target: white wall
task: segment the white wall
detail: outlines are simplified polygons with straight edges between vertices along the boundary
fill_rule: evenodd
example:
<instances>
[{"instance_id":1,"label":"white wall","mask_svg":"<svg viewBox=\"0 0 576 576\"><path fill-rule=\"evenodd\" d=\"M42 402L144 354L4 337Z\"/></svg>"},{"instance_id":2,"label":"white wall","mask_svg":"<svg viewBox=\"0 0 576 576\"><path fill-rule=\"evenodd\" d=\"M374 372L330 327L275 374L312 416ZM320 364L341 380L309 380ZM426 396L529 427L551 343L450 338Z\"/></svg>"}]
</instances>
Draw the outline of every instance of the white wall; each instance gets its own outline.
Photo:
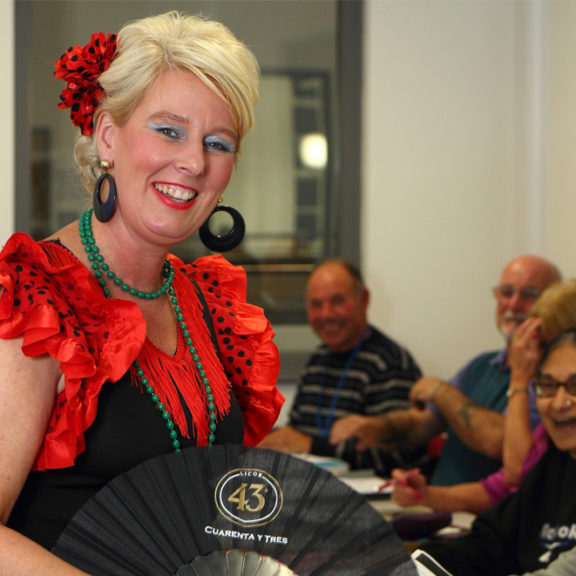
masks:
<instances>
[{"instance_id":1,"label":"white wall","mask_svg":"<svg viewBox=\"0 0 576 576\"><path fill-rule=\"evenodd\" d=\"M14 6L12 0L0 0L0 54L5 55L0 60L0 76L3 80L3 88L0 92L0 108L4 114L5 120L4 127L0 134L0 171L2 184L0 188L0 237L5 238L13 231L14 225L14 120L14 67L13 63L14 29Z\"/></svg>"},{"instance_id":2,"label":"white wall","mask_svg":"<svg viewBox=\"0 0 576 576\"><path fill-rule=\"evenodd\" d=\"M547 139L544 154L546 168L545 191L547 197L545 217L547 243L550 253L567 274L576 275L575 267L576 230L574 219L576 212L576 70L574 65L576 61L576 1L567 2L551 2L547 4L550 29L548 34L549 44L546 55L546 63L548 72L547 83L549 90L547 97Z\"/></svg>"},{"instance_id":3,"label":"white wall","mask_svg":"<svg viewBox=\"0 0 576 576\"><path fill-rule=\"evenodd\" d=\"M367 0L365 19L365 63L362 238L363 265L373 296L371 319L410 347L426 371L446 378L473 354L502 344L493 322L494 306L490 291L505 263L517 254L535 251L560 263L566 275L574 275L572 216L576 201L572 192L575 175L571 155L576 129L576 78L573 65L576 54L576 2L512 2Z\"/></svg>"}]
</instances>

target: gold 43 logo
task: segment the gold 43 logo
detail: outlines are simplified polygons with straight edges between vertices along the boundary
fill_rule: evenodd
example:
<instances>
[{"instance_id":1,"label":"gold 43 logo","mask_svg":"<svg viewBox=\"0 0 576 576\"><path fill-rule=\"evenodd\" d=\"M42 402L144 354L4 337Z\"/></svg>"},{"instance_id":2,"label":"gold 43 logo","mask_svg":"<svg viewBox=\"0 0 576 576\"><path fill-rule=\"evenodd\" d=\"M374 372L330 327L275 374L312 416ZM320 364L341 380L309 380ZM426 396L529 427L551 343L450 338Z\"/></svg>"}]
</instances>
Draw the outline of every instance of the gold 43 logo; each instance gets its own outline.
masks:
<instances>
[{"instance_id":1,"label":"gold 43 logo","mask_svg":"<svg viewBox=\"0 0 576 576\"><path fill-rule=\"evenodd\" d=\"M282 508L283 500L283 494L279 483L272 475L263 470L251 468L239 468L228 472L219 481L215 491L216 504L220 513L236 524L247 526L260 526L268 523L275 519Z\"/></svg>"}]
</instances>

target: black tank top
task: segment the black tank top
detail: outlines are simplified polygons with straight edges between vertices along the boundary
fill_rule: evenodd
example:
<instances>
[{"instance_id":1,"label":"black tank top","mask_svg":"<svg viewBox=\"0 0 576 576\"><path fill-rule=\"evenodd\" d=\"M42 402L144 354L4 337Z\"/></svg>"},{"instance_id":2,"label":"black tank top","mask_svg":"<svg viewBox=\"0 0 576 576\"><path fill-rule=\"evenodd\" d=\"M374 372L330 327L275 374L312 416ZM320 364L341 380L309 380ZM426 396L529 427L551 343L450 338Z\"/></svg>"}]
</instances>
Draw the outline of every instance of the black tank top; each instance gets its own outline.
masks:
<instances>
[{"instance_id":1,"label":"black tank top","mask_svg":"<svg viewBox=\"0 0 576 576\"><path fill-rule=\"evenodd\" d=\"M86 450L77 457L74 467L31 473L8 521L8 526L24 534L49 549L54 545L59 535L77 510L110 480L147 459L173 450L166 424L147 393L142 393L137 386L133 385L128 372L119 382L104 384L99 397L98 414L94 423L85 434ZM244 430L241 410L232 392L230 413L217 425L216 443L242 443ZM195 439L181 439L182 447L196 446Z\"/></svg>"}]
</instances>

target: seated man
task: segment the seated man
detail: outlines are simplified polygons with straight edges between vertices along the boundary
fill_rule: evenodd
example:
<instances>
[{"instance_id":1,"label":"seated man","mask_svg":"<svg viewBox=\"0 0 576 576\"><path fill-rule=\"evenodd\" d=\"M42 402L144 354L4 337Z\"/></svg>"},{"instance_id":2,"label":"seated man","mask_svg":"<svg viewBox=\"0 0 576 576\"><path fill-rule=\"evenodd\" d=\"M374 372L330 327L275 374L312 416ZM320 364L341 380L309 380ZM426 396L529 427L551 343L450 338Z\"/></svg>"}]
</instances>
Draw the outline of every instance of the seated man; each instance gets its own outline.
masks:
<instances>
[{"instance_id":1,"label":"seated man","mask_svg":"<svg viewBox=\"0 0 576 576\"><path fill-rule=\"evenodd\" d=\"M507 341L503 350L481 354L470 362L449 382L430 377L423 378L414 385L410 394L413 405L410 409L397 411L384 417L349 416L335 423L331 432L331 441L336 445L356 437L359 451L373 445L386 449L423 445L440 433L447 432L447 437L432 478L432 485L448 485L477 481L496 471L501 465L505 419L504 414L508 400L515 395L527 396L527 388L518 388L511 384L507 353L513 334L526 318L528 311L541 292L552 283L562 280L556 267L546 260L537 256L527 255L512 260L502 272L500 283L494 290L497 303L496 316L498 328ZM533 405L532 428L539 420Z\"/></svg>"},{"instance_id":2,"label":"seated man","mask_svg":"<svg viewBox=\"0 0 576 576\"><path fill-rule=\"evenodd\" d=\"M422 447L404 453L397 451L380 451L375 448L356 450L353 441L343 442L335 446L329 443L329 435L333 422L344 416L352 414L379 415L410 406L409 395L411 385L422 375L410 353L366 321L369 293L357 268L349 262L338 259L329 259L316 266L308 281L306 295L307 313L310 325L323 342L309 360L300 378L288 425L270 433L260 446L294 453L308 453L338 457L349 462L352 468L374 468L379 474L389 474L394 467L415 465L424 459L425 451Z\"/></svg>"}]
</instances>

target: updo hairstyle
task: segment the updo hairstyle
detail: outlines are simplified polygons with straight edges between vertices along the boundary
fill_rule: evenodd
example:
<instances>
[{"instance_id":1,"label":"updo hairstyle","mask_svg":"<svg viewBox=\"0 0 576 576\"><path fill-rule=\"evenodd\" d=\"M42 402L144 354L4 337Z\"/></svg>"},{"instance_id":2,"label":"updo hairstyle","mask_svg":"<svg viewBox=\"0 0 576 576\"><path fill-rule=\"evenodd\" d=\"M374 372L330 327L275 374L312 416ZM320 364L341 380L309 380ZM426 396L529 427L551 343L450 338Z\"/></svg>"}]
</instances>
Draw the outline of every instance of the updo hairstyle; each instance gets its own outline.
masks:
<instances>
[{"instance_id":1,"label":"updo hairstyle","mask_svg":"<svg viewBox=\"0 0 576 576\"><path fill-rule=\"evenodd\" d=\"M106 110L118 125L123 126L144 97L147 90L163 72L178 69L191 71L228 104L238 136L235 150L240 151L240 143L254 125L254 107L258 98L258 64L252 52L230 32L228 28L219 22L172 11L164 14L148 17L128 23L118 33L117 55L108 69L98 79L105 92L101 104L94 115L93 126L97 125L99 115ZM102 171L94 135L86 136L80 135L75 145L74 153L84 187L91 192Z\"/></svg>"}]
</instances>

